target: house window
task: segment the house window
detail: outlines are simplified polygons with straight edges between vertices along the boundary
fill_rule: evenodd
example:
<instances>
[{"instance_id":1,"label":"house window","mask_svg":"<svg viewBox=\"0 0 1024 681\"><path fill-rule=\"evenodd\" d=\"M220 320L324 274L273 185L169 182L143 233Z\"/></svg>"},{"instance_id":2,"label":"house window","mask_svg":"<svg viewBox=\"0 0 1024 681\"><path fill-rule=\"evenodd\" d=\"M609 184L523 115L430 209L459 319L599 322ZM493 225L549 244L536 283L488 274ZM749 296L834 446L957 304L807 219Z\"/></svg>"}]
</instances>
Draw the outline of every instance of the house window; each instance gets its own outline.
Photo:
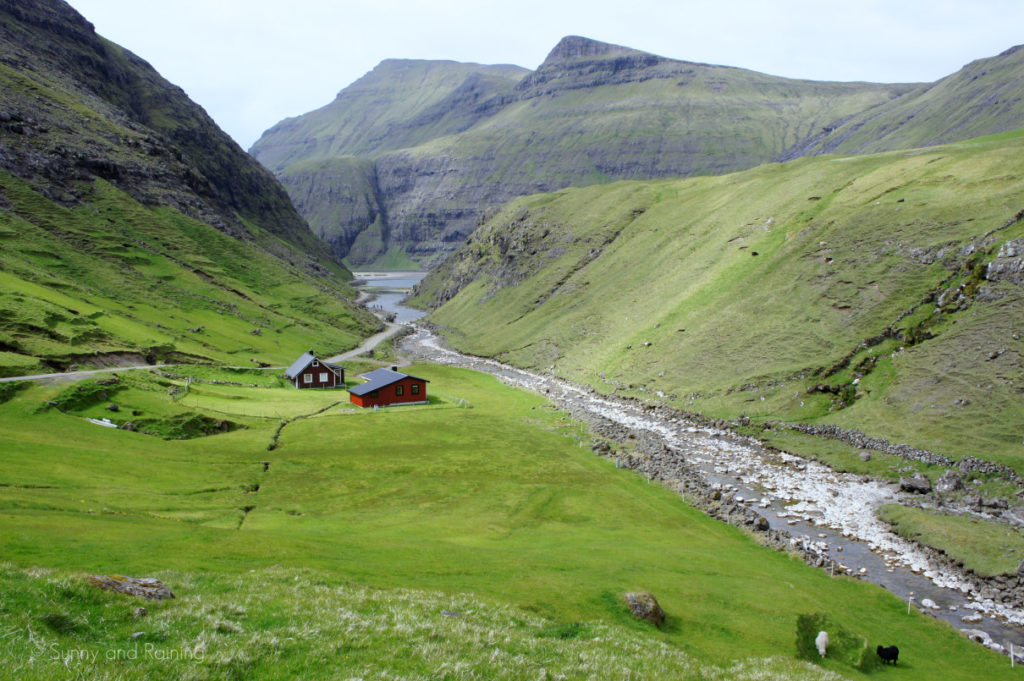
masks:
<instances>
[{"instance_id":1,"label":"house window","mask_svg":"<svg viewBox=\"0 0 1024 681\"><path fill-rule=\"evenodd\" d=\"M404 393L404 386L400 385L395 386L395 395L398 396L402 396Z\"/></svg>"},{"instance_id":2,"label":"house window","mask_svg":"<svg viewBox=\"0 0 1024 681\"><path fill-rule=\"evenodd\" d=\"M324 372L321 372L320 375L319 381L322 383L326 383L328 380L328 373Z\"/></svg>"},{"instance_id":3,"label":"house window","mask_svg":"<svg viewBox=\"0 0 1024 681\"><path fill-rule=\"evenodd\" d=\"M312 383L313 375L308 373L304 375L304 383L308 384Z\"/></svg>"},{"instance_id":4,"label":"house window","mask_svg":"<svg viewBox=\"0 0 1024 681\"><path fill-rule=\"evenodd\" d=\"M370 396L372 398L377 398L379 395L377 390L373 390L375 391L371 391Z\"/></svg>"},{"instance_id":5,"label":"house window","mask_svg":"<svg viewBox=\"0 0 1024 681\"><path fill-rule=\"evenodd\" d=\"M411 394L414 395L418 395L420 392L420 385L418 384L412 384L411 387Z\"/></svg>"},{"instance_id":6,"label":"house window","mask_svg":"<svg viewBox=\"0 0 1024 681\"><path fill-rule=\"evenodd\" d=\"M319 361L315 359L314 359L312 363L313 368L314 367L318 367L319 365Z\"/></svg>"}]
</instances>

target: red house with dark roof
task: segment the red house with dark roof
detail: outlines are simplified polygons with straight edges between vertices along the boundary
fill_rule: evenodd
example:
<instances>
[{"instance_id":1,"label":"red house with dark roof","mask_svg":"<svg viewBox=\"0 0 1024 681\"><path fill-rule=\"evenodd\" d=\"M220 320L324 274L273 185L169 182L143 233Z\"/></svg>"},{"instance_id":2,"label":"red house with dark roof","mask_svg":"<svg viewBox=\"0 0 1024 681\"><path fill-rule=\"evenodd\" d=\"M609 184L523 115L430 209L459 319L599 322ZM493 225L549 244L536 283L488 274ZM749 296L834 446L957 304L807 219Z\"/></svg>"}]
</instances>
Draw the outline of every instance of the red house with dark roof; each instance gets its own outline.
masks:
<instances>
[{"instance_id":1,"label":"red house with dark roof","mask_svg":"<svg viewBox=\"0 0 1024 681\"><path fill-rule=\"evenodd\" d=\"M360 376L367 380L364 384L350 389L350 401L360 407L372 407L402 404L423 404L428 402L426 385L429 381L397 371L397 366L390 369L381 368Z\"/></svg>"},{"instance_id":2,"label":"red house with dark roof","mask_svg":"<svg viewBox=\"0 0 1024 681\"><path fill-rule=\"evenodd\" d=\"M297 359L285 372L287 379L298 389L310 388L330 388L345 387L344 368L324 361L317 358L311 349Z\"/></svg>"}]
</instances>

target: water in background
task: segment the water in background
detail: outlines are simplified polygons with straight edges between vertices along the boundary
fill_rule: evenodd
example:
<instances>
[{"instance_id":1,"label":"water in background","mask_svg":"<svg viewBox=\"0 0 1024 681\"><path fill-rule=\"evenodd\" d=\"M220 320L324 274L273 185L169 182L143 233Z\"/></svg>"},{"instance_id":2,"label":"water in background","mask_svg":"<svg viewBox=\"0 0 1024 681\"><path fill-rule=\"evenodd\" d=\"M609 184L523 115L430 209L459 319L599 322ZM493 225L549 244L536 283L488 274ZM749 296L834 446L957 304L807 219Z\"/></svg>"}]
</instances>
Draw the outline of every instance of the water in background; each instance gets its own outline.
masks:
<instances>
[{"instance_id":1,"label":"water in background","mask_svg":"<svg viewBox=\"0 0 1024 681\"><path fill-rule=\"evenodd\" d=\"M393 272L353 272L355 278L364 282L358 286L360 291L373 295L374 299L367 304L369 307L395 313L395 321L399 323L408 323L419 319L426 315L425 311L410 308L401 304L409 294L413 286L417 284L426 276L427 272L421 271L395 271Z\"/></svg>"}]
</instances>

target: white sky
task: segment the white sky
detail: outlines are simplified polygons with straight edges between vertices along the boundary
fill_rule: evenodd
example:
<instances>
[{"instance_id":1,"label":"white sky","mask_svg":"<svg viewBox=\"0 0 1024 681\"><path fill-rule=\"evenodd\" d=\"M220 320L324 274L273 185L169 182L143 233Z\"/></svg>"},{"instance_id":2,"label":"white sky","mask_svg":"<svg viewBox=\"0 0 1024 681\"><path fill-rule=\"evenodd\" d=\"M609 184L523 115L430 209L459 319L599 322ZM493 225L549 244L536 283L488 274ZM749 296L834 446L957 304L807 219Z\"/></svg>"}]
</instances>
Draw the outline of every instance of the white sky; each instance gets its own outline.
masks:
<instances>
[{"instance_id":1,"label":"white sky","mask_svg":"<svg viewBox=\"0 0 1024 681\"><path fill-rule=\"evenodd\" d=\"M1018 0L580 0L207 0L70 0L70 4L95 25L97 32L148 60L164 77L181 87L246 149L268 128L285 117L300 115L329 103L337 93L386 58L446 59L491 64L507 62L534 69L563 35L580 35L681 60L730 65L781 76L819 80L894 82L930 82L952 73L971 60L993 56L1024 41L1024 2Z\"/></svg>"}]
</instances>

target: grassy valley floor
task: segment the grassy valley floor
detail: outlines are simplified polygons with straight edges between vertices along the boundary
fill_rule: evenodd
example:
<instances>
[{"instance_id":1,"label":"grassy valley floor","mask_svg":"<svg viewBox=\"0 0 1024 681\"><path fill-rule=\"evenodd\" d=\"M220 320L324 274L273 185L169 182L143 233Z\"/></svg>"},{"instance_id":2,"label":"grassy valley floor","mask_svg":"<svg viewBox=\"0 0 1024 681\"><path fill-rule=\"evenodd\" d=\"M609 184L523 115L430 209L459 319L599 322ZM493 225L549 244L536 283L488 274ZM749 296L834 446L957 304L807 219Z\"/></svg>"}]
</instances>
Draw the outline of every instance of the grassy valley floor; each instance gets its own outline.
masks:
<instances>
[{"instance_id":1,"label":"grassy valley floor","mask_svg":"<svg viewBox=\"0 0 1024 681\"><path fill-rule=\"evenodd\" d=\"M431 404L372 412L352 409L344 392L296 392L234 375L235 385L194 383L182 398L183 380L139 373L107 385L41 386L6 391L0 414L0 553L7 561L0 591L0 634L5 634L3 678L66 678L68 669L40 652L48 646L99 654L145 641L167 650L207 650L203 659L103 661L79 665L74 673L89 678L542 678L623 678L633 675L692 678L817 678L821 672L796 660L796 617L817 611L874 645L900 645L900 666L885 670L887 678L1016 679L1006 659L970 642L947 625L914 612L908 616L905 603L870 583L830 577L790 556L760 546L742 531L707 518L668 491L589 453L576 425L536 396L503 386L490 376L435 366L416 366L412 372L430 380ZM179 598L150 607L151 617L135 621L130 614L139 602L91 590L84 577L98 572L162 577ZM83 418L105 414L112 419L166 422L183 413L205 417L219 434L179 441L97 426ZM654 592L669 616L661 630L630 617L620 594L640 588ZM864 675L844 661L825 659L821 667L853 679Z\"/></svg>"}]
</instances>

